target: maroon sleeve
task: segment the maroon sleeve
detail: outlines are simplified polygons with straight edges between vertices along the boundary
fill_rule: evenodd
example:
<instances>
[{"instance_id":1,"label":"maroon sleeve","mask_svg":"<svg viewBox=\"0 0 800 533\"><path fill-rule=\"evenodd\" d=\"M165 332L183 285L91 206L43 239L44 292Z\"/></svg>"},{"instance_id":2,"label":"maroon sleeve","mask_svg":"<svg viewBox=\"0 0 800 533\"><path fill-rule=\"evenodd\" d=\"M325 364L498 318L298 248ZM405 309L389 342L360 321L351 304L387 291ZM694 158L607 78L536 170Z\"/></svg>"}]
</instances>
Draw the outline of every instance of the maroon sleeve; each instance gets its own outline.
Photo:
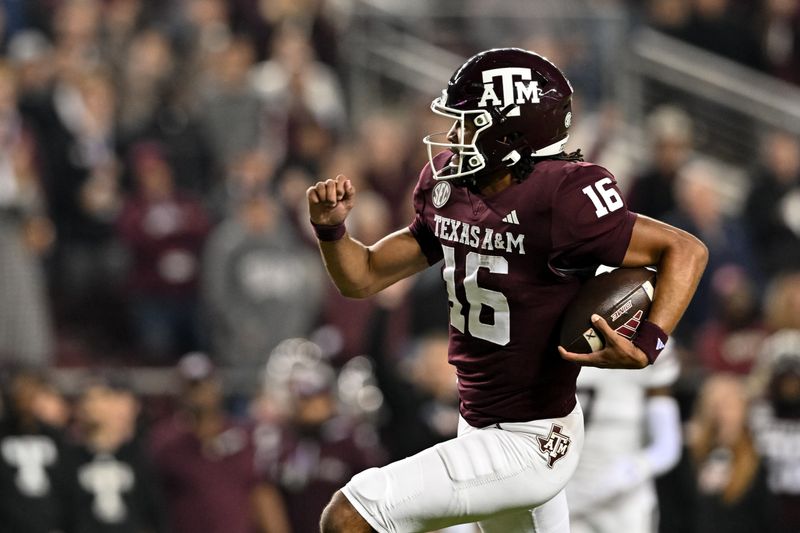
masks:
<instances>
[{"instance_id":1,"label":"maroon sleeve","mask_svg":"<svg viewBox=\"0 0 800 533\"><path fill-rule=\"evenodd\" d=\"M554 193L552 201L553 216L551 231L553 251L550 257L550 264L557 269L583 269L600 265L619 266L625 256L631 237L636 214L628 210L613 175L604 168L595 165L581 164L566 176Z\"/></svg>"},{"instance_id":2,"label":"maroon sleeve","mask_svg":"<svg viewBox=\"0 0 800 533\"><path fill-rule=\"evenodd\" d=\"M416 215L413 221L408 228L417 241L429 264L432 265L443 259L443 254L440 242L429 225L425 222L424 211L426 205L425 192L423 187L427 166L423 170L419 181L413 192L413 202Z\"/></svg>"}]
</instances>

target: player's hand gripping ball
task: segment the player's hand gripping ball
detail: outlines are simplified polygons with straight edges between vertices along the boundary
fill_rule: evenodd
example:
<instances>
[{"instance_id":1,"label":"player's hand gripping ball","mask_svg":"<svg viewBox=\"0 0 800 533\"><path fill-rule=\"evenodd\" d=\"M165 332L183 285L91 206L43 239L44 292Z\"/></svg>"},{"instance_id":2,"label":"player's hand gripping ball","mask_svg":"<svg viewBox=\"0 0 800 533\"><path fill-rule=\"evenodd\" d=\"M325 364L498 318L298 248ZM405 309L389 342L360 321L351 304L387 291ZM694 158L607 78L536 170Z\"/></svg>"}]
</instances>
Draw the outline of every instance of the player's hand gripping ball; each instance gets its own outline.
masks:
<instances>
[{"instance_id":1,"label":"player's hand gripping ball","mask_svg":"<svg viewBox=\"0 0 800 533\"><path fill-rule=\"evenodd\" d=\"M560 329L560 344L568 351L578 353L589 353L603 349L605 344L601 333L591 326L591 314L599 314L617 333L631 340L642 321L647 317L652 302L656 281L656 274L653 270L642 268L621 268L600 274L586 281L565 312Z\"/></svg>"}]
</instances>

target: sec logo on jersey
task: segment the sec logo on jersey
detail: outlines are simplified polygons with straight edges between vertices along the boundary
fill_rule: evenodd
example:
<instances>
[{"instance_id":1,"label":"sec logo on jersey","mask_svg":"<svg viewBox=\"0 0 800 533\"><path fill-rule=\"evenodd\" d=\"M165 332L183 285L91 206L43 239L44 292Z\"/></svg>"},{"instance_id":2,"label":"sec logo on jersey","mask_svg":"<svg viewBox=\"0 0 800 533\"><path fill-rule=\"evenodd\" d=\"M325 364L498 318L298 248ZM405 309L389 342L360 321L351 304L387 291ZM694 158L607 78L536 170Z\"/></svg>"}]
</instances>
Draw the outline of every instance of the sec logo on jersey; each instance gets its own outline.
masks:
<instances>
[{"instance_id":1,"label":"sec logo on jersey","mask_svg":"<svg viewBox=\"0 0 800 533\"><path fill-rule=\"evenodd\" d=\"M434 188L432 192L432 200L433 204L436 208L440 208L446 204L450 197L451 191L451 185L447 182L439 182Z\"/></svg>"}]
</instances>

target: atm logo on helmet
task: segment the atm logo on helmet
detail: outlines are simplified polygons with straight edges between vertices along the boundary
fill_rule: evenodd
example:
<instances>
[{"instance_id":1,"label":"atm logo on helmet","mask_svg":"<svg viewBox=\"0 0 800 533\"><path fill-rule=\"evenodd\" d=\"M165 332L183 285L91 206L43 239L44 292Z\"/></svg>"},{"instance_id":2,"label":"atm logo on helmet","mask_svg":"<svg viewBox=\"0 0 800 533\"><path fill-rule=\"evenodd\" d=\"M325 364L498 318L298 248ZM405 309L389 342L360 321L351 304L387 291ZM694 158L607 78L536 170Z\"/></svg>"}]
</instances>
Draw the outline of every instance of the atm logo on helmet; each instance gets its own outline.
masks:
<instances>
[{"instance_id":1,"label":"atm logo on helmet","mask_svg":"<svg viewBox=\"0 0 800 533\"><path fill-rule=\"evenodd\" d=\"M537 81L532 81L532 69L519 67L505 67L487 70L482 72L484 90L478 106L483 108L489 105L505 107L527 103L539 103L540 90ZM501 84L502 100L495 91L495 81L499 77ZM506 116L520 116L520 110L515 106Z\"/></svg>"}]
</instances>

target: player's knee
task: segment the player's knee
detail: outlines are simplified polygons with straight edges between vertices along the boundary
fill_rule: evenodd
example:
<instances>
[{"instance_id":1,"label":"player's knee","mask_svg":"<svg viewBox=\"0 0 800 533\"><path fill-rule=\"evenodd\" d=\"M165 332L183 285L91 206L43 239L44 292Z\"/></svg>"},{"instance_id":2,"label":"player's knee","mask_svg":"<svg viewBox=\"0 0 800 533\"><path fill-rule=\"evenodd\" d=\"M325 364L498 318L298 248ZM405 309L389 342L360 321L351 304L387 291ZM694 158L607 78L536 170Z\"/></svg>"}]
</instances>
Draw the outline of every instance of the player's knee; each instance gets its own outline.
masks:
<instances>
[{"instance_id":1,"label":"player's knee","mask_svg":"<svg viewBox=\"0 0 800 533\"><path fill-rule=\"evenodd\" d=\"M368 533L373 531L369 524L365 521L342 493L337 491L322 513L320 527L322 533Z\"/></svg>"}]
</instances>

